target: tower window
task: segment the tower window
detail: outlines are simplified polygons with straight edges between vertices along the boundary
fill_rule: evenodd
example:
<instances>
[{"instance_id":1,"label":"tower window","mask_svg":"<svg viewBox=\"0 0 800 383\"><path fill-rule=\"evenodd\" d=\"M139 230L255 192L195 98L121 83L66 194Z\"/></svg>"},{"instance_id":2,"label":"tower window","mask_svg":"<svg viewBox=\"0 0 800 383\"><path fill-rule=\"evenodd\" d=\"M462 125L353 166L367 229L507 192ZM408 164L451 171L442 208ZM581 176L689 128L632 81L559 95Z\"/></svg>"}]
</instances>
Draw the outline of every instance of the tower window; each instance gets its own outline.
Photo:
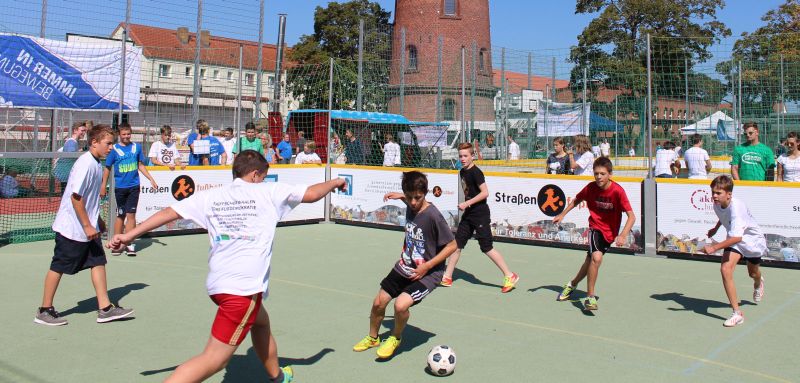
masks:
<instances>
[{"instance_id":1,"label":"tower window","mask_svg":"<svg viewBox=\"0 0 800 383\"><path fill-rule=\"evenodd\" d=\"M443 12L445 16L456 16L457 14L457 0L443 0Z\"/></svg>"},{"instance_id":2,"label":"tower window","mask_svg":"<svg viewBox=\"0 0 800 383\"><path fill-rule=\"evenodd\" d=\"M443 101L443 110L442 119L444 120L451 121L455 120L455 101L452 99L447 99Z\"/></svg>"},{"instance_id":3,"label":"tower window","mask_svg":"<svg viewBox=\"0 0 800 383\"><path fill-rule=\"evenodd\" d=\"M483 48L479 51L479 69L481 72L485 72L486 71L485 60L485 54L486 50L487 49Z\"/></svg>"},{"instance_id":4,"label":"tower window","mask_svg":"<svg viewBox=\"0 0 800 383\"><path fill-rule=\"evenodd\" d=\"M407 70L414 71L418 70L418 52L416 46L412 45L408 45L408 57Z\"/></svg>"}]
</instances>

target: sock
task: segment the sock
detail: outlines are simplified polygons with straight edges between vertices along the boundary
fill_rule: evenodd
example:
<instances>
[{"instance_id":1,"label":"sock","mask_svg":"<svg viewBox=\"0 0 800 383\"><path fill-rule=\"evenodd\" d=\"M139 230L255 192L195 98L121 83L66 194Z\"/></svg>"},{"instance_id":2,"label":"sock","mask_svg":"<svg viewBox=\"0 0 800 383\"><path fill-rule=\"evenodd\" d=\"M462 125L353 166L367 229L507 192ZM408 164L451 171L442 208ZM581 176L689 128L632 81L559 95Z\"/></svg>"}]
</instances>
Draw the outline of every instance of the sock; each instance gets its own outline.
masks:
<instances>
[{"instance_id":1,"label":"sock","mask_svg":"<svg viewBox=\"0 0 800 383\"><path fill-rule=\"evenodd\" d=\"M106 307L101 309L104 312L106 312L113 308L113 304L111 304Z\"/></svg>"},{"instance_id":2,"label":"sock","mask_svg":"<svg viewBox=\"0 0 800 383\"><path fill-rule=\"evenodd\" d=\"M269 380L273 383L282 383L284 379L284 373L282 369L280 369L279 372L278 376L274 378L272 378Z\"/></svg>"},{"instance_id":3,"label":"sock","mask_svg":"<svg viewBox=\"0 0 800 383\"><path fill-rule=\"evenodd\" d=\"M50 307L39 307L39 313L42 313L48 310L49 309L53 308L53 306L48 306Z\"/></svg>"}]
</instances>

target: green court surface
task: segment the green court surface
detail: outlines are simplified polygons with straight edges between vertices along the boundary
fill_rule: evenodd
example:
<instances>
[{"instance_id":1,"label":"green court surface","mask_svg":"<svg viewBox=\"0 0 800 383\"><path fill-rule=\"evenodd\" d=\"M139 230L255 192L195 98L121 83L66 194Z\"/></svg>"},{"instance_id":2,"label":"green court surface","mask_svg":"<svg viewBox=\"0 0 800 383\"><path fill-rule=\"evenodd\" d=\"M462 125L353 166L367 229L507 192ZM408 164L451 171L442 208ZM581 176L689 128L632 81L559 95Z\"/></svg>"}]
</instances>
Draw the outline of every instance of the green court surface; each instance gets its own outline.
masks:
<instances>
[{"instance_id":1,"label":"green court surface","mask_svg":"<svg viewBox=\"0 0 800 383\"><path fill-rule=\"evenodd\" d=\"M607 254L598 281L599 311L584 314L577 302L555 302L560 286L576 273L584 252L502 243L495 245L521 278L517 289L508 294L500 294L501 274L474 242L467 245L452 288L438 288L413 310L398 353L388 361L377 361L373 349L357 354L350 349L367 333L370 304L380 281L398 259L404 238L401 232L328 224L278 228L273 257L270 296L266 302L283 364L293 364L297 382L667 382L787 382L800 380L798 320L800 316L800 271L765 268L766 296L759 305L752 304L752 281L740 265L735 275L746 323L731 329L721 325L730 312L715 263ZM156 382L164 380L176 366L203 349L216 308L205 293L207 238L204 234L141 240L138 258L109 257L108 276L111 299L136 310L136 319L97 325L96 303L88 272L63 278L56 299L56 308L66 315L70 325L54 328L33 324L34 309L40 304L43 280L52 254L53 241L0 247L0 288L6 298L0 311L0 382ZM266 382L248 338L225 369L208 380L214 382ZM425 373L427 352L438 343L452 346L459 357L455 374L440 379ZM385 324L392 324L390 309Z\"/></svg>"}]
</instances>

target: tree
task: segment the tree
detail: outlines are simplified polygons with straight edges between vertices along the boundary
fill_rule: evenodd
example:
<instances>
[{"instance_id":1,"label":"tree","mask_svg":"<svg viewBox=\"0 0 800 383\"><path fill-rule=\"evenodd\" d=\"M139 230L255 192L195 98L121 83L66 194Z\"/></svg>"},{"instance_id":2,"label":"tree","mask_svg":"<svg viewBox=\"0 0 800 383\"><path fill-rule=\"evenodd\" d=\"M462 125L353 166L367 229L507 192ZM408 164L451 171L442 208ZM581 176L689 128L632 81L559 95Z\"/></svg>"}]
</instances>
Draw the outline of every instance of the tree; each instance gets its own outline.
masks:
<instances>
[{"instance_id":1,"label":"tree","mask_svg":"<svg viewBox=\"0 0 800 383\"><path fill-rule=\"evenodd\" d=\"M800 101L800 38L800 2L796 0L788 0L777 8L769 11L760 19L766 23L751 33L743 33L735 43L731 60L722 62L717 65L717 71L728 79L728 87L731 92L738 87L738 63L742 63L742 105L744 110L752 111L756 108L766 109L766 113L771 112L773 106L779 104L781 97L781 59L783 59L784 84L783 91L784 100Z\"/></svg>"},{"instance_id":2,"label":"tree","mask_svg":"<svg viewBox=\"0 0 800 383\"><path fill-rule=\"evenodd\" d=\"M646 35L651 34L651 62L654 96L684 98L685 64L687 60L690 79L689 97L692 102L718 103L723 95L721 83L703 74L692 73L692 69L696 64L704 62L711 57L707 47L732 34L725 25L716 19L716 11L724 6L723 0L576 0L576 14L599 13L578 36L578 45L571 48L570 61L576 64L571 73L571 86L576 99L580 97L583 85L583 67L587 68L587 88L593 98L600 87L623 90L628 98L635 99L642 97L646 91ZM620 110L621 114L640 110ZM708 91L716 86L721 91ZM634 101L625 105L638 105Z\"/></svg>"},{"instance_id":3,"label":"tree","mask_svg":"<svg viewBox=\"0 0 800 383\"><path fill-rule=\"evenodd\" d=\"M300 108L328 108L329 67L330 58L336 58L334 68L334 93L333 108L352 108L356 104L358 63L359 20L364 20L365 30L364 42L363 93L365 109L374 110L384 110L386 103L384 96L386 85L389 79L389 63L386 57L391 57L391 26L389 22L390 13L382 8L379 3L366 0L354 0L342 3L330 2L326 8L316 7L314 17L314 34L301 36L299 43L292 48L289 58L294 64L287 71L287 91L300 101Z\"/></svg>"}]
</instances>

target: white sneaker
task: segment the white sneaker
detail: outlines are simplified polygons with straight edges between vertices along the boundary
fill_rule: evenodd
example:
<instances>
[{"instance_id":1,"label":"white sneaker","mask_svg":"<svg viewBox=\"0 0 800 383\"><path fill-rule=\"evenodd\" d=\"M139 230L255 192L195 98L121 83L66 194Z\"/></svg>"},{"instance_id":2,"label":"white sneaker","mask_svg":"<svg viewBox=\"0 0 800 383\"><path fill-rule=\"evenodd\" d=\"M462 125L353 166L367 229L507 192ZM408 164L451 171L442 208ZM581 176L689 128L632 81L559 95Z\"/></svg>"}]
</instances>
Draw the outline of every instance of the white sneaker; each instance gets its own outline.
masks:
<instances>
[{"instance_id":1,"label":"white sneaker","mask_svg":"<svg viewBox=\"0 0 800 383\"><path fill-rule=\"evenodd\" d=\"M126 251L127 256L132 257L136 256L135 245L133 244L127 246Z\"/></svg>"},{"instance_id":2,"label":"white sneaker","mask_svg":"<svg viewBox=\"0 0 800 383\"><path fill-rule=\"evenodd\" d=\"M760 281L760 284L758 288L754 289L753 294L753 299L755 303L761 302L764 296L764 288L765 286L763 276Z\"/></svg>"},{"instance_id":3,"label":"white sneaker","mask_svg":"<svg viewBox=\"0 0 800 383\"><path fill-rule=\"evenodd\" d=\"M744 318L742 313L740 312L734 311L731 315L727 320L725 320L723 325L726 327L733 327L737 325L741 324L744 322Z\"/></svg>"}]
</instances>

